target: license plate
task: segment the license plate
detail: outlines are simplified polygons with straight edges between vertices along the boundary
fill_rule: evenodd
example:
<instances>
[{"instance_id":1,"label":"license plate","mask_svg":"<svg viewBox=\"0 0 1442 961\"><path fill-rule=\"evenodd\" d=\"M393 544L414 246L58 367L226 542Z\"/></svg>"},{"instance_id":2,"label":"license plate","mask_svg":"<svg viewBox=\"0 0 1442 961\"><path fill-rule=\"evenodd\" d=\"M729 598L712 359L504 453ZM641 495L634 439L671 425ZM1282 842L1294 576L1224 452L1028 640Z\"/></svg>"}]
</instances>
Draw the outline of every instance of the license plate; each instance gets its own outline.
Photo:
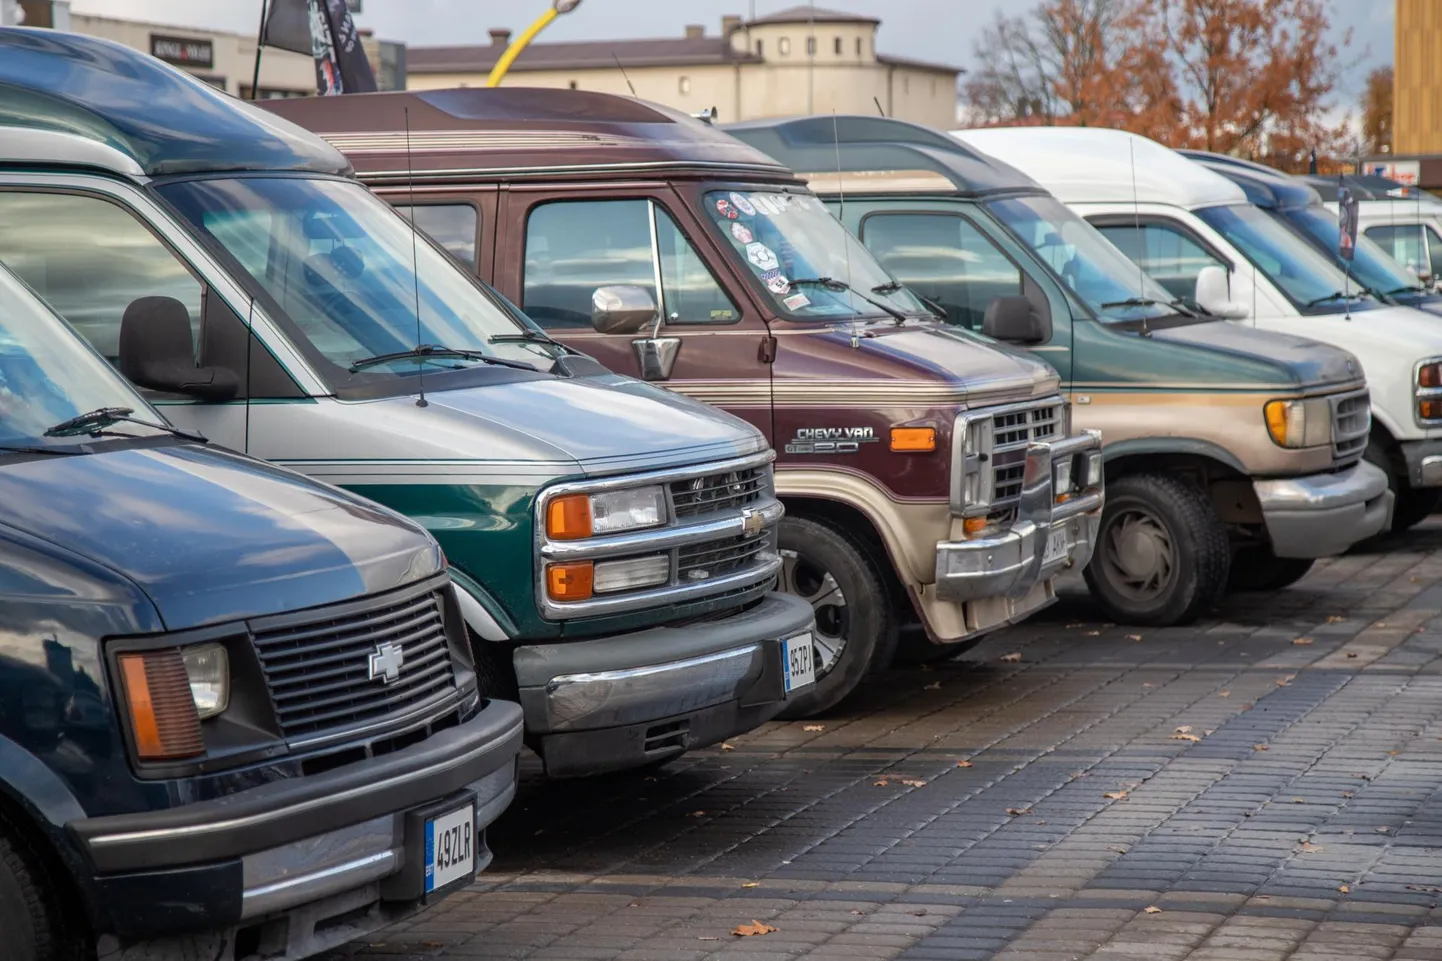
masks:
<instances>
[{"instance_id":1,"label":"license plate","mask_svg":"<svg viewBox=\"0 0 1442 961\"><path fill-rule=\"evenodd\" d=\"M425 870L425 891L429 893L475 873L476 835L474 805L467 806L426 821L425 828L426 865Z\"/></svg>"},{"instance_id":2,"label":"license plate","mask_svg":"<svg viewBox=\"0 0 1442 961\"><path fill-rule=\"evenodd\" d=\"M789 694L801 688L814 684L816 671L814 657L814 649L812 636L809 632L785 640L783 662L784 670L785 692Z\"/></svg>"},{"instance_id":3,"label":"license plate","mask_svg":"<svg viewBox=\"0 0 1442 961\"><path fill-rule=\"evenodd\" d=\"M1067 556L1069 549L1068 531L1064 525L1050 529L1045 550L1043 563L1047 564Z\"/></svg>"}]
</instances>

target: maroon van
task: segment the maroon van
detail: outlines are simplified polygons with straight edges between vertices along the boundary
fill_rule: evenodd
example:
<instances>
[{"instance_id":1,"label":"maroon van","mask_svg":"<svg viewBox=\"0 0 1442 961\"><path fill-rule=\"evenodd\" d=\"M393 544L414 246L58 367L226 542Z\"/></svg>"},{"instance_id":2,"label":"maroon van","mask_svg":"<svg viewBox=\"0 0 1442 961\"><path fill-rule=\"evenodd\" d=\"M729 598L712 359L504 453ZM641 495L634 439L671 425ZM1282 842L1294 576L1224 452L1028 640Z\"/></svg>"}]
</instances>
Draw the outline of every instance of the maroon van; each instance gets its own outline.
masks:
<instances>
[{"instance_id":1,"label":"maroon van","mask_svg":"<svg viewBox=\"0 0 1442 961\"><path fill-rule=\"evenodd\" d=\"M902 638L920 655L945 655L1054 601L1054 575L1088 562L1103 496L1099 434L1070 431L1070 413L1052 368L989 338L937 323L932 310L894 280L787 168L705 123L659 105L592 92L504 88L403 92L266 102L264 106L320 134L349 156L362 180L414 219L431 238L516 304L534 322L537 353L577 349L608 367L718 406L757 425L777 449L776 484L787 511L780 533L784 589L811 599L817 613L815 692L792 705L790 716L803 716L841 701L869 671L889 665ZM1025 298L1001 298L988 316L987 333L1006 334L1036 321Z\"/></svg>"}]
</instances>

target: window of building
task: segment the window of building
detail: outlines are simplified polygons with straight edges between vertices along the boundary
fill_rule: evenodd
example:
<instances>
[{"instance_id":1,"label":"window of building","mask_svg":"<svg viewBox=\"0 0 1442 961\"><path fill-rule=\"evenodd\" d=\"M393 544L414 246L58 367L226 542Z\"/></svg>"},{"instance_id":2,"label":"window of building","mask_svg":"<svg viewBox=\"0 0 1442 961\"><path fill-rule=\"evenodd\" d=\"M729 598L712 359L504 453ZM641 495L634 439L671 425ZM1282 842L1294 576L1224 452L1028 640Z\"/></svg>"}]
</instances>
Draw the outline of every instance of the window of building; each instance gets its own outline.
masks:
<instances>
[{"instance_id":1,"label":"window of building","mask_svg":"<svg viewBox=\"0 0 1442 961\"><path fill-rule=\"evenodd\" d=\"M893 276L917 293L934 301L946 311L948 323L980 330L987 308L997 297L1021 295L1023 282L1020 269L968 220L952 214L878 214L867 217L863 225L863 241Z\"/></svg>"},{"instance_id":2,"label":"window of building","mask_svg":"<svg viewBox=\"0 0 1442 961\"><path fill-rule=\"evenodd\" d=\"M758 56L764 56L764 40L760 39L757 39L756 44L756 52Z\"/></svg>"},{"instance_id":3,"label":"window of building","mask_svg":"<svg viewBox=\"0 0 1442 961\"><path fill-rule=\"evenodd\" d=\"M903 92L909 94L910 90L910 80L909 76L903 78Z\"/></svg>"},{"instance_id":4,"label":"window of building","mask_svg":"<svg viewBox=\"0 0 1442 961\"><path fill-rule=\"evenodd\" d=\"M570 90L574 90L578 89L578 82L575 80L570 80L568 85Z\"/></svg>"},{"instance_id":5,"label":"window of building","mask_svg":"<svg viewBox=\"0 0 1442 961\"><path fill-rule=\"evenodd\" d=\"M538 205L528 216L522 309L543 328L590 329L592 295L599 286L625 285L645 288L656 300L668 324L734 323L740 312L714 278L706 264L667 212L650 200L564 201ZM656 280L659 276L661 288L657 296Z\"/></svg>"},{"instance_id":6,"label":"window of building","mask_svg":"<svg viewBox=\"0 0 1442 961\"><path fill-rule=\"evenodd\" d=\"M861 37L856 37L855 44L856 55L859 57L863 54L863 41Z\"/></svg>"},{"instance_id":7,"label":"window of building","mask_svg":"<svg viewBox=\"0 0 1442 961\"><path fill-rule=\"evenodd\" d=\"M403 217L411 218L413 208L415 212L414 221L418 228L468 267L474 268L476 264L476 252L479 224L479 213L472 204L427 204L414 207L399 205L395 208Z\"/></svg>"},{"instance_id":8,"label":"window of building","mask_svg":"<svg viewBox=\"0 0 1442 961\"><path fill-rule=\"evenodd\" d=\"M817 39L813 36L807 38L807 54L810 56L815 56L817 52Z\"/></svg>"},{"instance_id":9,"label":"window of building","mask_svg":"<svg viewBox=\"0 0 1442 961\"><path fill-rule=\"evenodd\" d=\"M689 95L691 92L691 79L687 76L681 76L679 79L679 93L683 95Z\"/></svg>"},{"instance_id":10,"label":"window of building","mask_svg":"<svg viewBox=\"0 0 1442 961\"><path fill-rule=\"evenodd\" d=\"M781 37L778 42L778 51L782 56L786 56L790 54L791 45L789 37Z\"/></svg>"},{"instance_id":11,"label":"window of building","mask_svg":"<svg viewBox=\"0 0 1442 961\"><path fill-rule=\"evenodd\" d=\"M834 38L834 53L839 56L843 53L843 40L840 36Z\"/></svg>"}]
</instances>

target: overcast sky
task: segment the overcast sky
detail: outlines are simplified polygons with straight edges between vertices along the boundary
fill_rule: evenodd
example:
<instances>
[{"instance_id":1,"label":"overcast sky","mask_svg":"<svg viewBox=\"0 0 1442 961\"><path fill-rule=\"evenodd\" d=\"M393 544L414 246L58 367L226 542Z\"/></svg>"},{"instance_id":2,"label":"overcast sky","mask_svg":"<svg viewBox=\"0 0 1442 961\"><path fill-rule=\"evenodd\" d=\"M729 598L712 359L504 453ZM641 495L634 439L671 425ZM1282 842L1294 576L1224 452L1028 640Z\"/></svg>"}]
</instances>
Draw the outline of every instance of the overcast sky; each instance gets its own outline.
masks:
<instances>
[{"instance_id":1,"label":"overcast sky","mask_svg":"<svg viewBox=\"0 0 1442 961\"><path fill-rule=\"evenodd\" d=\"M979 26L990 20L997 8L1012 11L1028 8L1034 0L824 0L817 6L872 15L883 21L877 43L881 52L967 67L972 63L972 40ZM379 37L415 45L489 43L488 28L507 27L518 33L546 8L550 0L365 0L357 24L374 29ZM703 23L714 36L724 14L763 15L797 5L798 0L585 0L577 11L557 20L542 37L552 41L679 36L687 23ZM72 11L182 25L253 32L259 17L260 0L227 0L221 3L190 0L72 0ZM1393 0L1329 0L1338 34L1349 27L1353 32L1352 55L1358 62L1350 70L1338 106L1347 108L1356 100L1367 68L1391 61Z\"/></svg>"}]
</instances>

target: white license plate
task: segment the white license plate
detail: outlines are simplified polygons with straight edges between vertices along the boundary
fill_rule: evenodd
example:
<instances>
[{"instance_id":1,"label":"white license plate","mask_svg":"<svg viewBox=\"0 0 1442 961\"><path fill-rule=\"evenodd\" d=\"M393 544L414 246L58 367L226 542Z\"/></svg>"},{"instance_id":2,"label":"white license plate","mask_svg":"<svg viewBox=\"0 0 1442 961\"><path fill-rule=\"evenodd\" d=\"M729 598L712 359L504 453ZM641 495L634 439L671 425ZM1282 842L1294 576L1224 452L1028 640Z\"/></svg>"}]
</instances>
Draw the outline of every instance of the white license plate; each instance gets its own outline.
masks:
<instances>
[{"instance_id":1,"label":"white license plate","mask_svg":"<svg viewBox=\"0 0 1442 961\"><path fill-rule=\"evenodd\" d=\"M467 805L450 813L428 820L425 825L425 848L426 852L425 891L430 893L475 872L476 835L474 805Z\"/></svg>"},{"instance_id":2,"label":"white license plate","mask_svg":"<svg viewBox=\"0 0 1442 961\"><path fill-rule=\"evenodd\" d=\"M788 639L784 642L784 655L783 660L785 687L785 692L789 694L801 688L814 684L816 677L816 670L812 635L808 632Z\"/></svg>"},{"instance_id":3,"label":"white license plate","mask_svg":"<svg viewBox=\"0 0 1442 961\"><path fill-rule=\"evenodd\" d=\"M1052 528L1049 532L1047 544L1045 550L1043 563L1047 564L1067 556L1069 549L1069 542L1067 529L1065 525Z\"/></svg>"}]
</instances>

